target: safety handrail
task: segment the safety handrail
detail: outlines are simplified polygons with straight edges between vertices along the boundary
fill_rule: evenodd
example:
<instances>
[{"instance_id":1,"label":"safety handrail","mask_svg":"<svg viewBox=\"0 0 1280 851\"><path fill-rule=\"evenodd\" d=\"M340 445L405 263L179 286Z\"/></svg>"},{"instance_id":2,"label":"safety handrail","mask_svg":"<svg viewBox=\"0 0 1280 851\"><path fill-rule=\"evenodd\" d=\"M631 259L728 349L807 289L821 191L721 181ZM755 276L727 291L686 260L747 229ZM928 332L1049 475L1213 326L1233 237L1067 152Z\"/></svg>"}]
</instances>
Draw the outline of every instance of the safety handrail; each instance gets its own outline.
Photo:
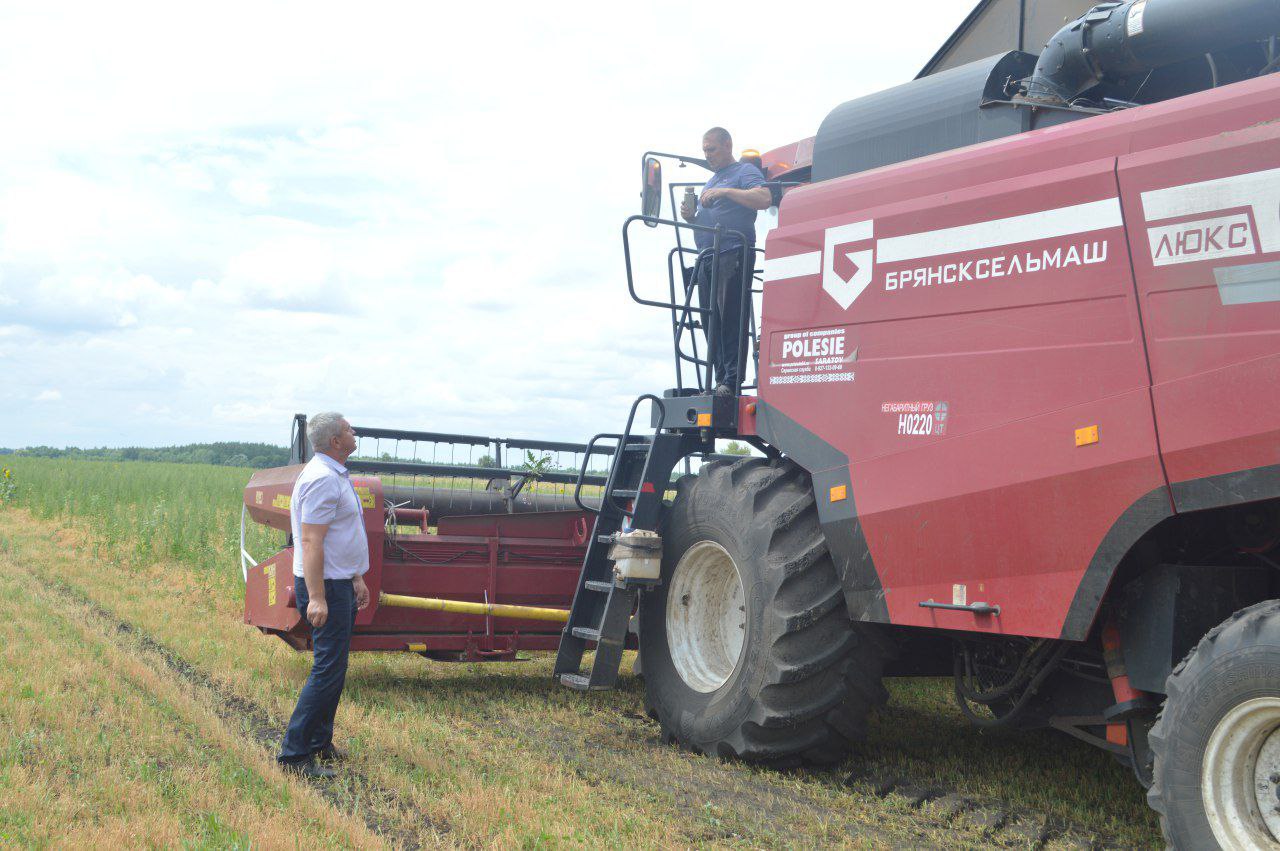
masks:
<instances>
[{"instance_id":1,"label":"safety handrail","mask_svg":"<svg viewBox=\"0 0 1280 851\"><path fill-rule=\"evenodd\" d=\"M677 302L676 283L678 276L685 294L685 301L679 313L672 309L673 339L677 389L684 390L682 364L689 363L695 365L695 373L701 377L697 369L708 364L707 360L699 356L696 334L689 333L691 351L686 351L682 344L685 330L692 331L696 326L691 322L693 281L685 279L686 274L696 268L696 263L691 267L684 264L683 255L693 254L700 257L702 252L681 246L677 238L677 245L669 251L667 260L669 293L672 302ZM759 354L757 347L759 336L756 319L754 296L763 294L763 288L763 249L756 247L753 252L757 255L753 268L751 295L746 297L750 305L747 317L746 337L751 355L752 373L757 380L749 384L744 381L739 389L758 389ZM680 261L678 274L675 261L678 256Z\"/></svg>"},{"instance_id":2,"label":"safety handrail","mask_svg":"<svg viewBox=\"0 0 1280 851\"><path fill-rule=\"evenodd\" d=\"M641 403L647 400L652 401L661 410L662 401L652 394L643 394L636 399L631 408L624 431L618 445L618 461L612 466L608 482L605 487L604 498L609 499L612 503L624 516L634 517L634 501L633 508L629 510L617 502L613 496L613 492L617 470L625 456L625 447L629 444L631 437L631 431L637 411ZM646 480L652 457L653 442L650 442L637 484L637 494Z\"/></svg>"},{"instance_id":3,"label":"safety handrail","mask_svg":"<svg viewBox=\"0 0 1280 851\"><path fill-rule=\"evenodd\" d=\"M723 331L720 327L718 312L705 307L690 307L691 292L685 293L688 297L683 305L673 299L668 303L645 298L637 294L632 266L630 240L630 228L636 221L651 227L666 225L676 229L677 237L682 230L712 234L712 245L700 253L699 262L705 262L702 257L711 254L709 275L708 300L711 305L716 303L721 254L731 250L741 254L740 269L744 270L754 248L743 232L725 229L721 224L711 227L669 219L634 214L625 221L622 229L624 256L629 294L635 303L675 311L693 312L708 317L707 325L708 357L705 366L707 379L699 382L703 390L713 386L714 377L710 354L715 348L715 342ZM754 309L749 297L753 288L744 281L739 308L739 327L731 331L741 336L746 325L748 309ZM743 382L743 347L739 347L739 370L732 391L735 396L739 393ZM738 236L738 246L722 252L721 247L725 235Z\"/></svg>"},{"instance_id":4,"label":"safety handrail","mask_svg":"<svg viewBox=\"0 0 1280 851\"><path fill-rule=\"evenodd\" d=\"M686 353L681 343L686 328L692 332L694 326L691 305L695 282L685 279L685 273L688 269L681 258L680 268L681 286L684 292L684 303L678 316L676 310L672 309L673 341L677 390L683 390L683 364L687 362L694 365L694 374L698 377L699 389L702 389L700 368L709 364L709 359L700 358L698 352L697 335L693 333L688 334L692 353ZM674 261L677 256L687 253L700 254L697 250L684 248L678 245L668 253L668 272L669 294L672 301L676 302L676 272Z\"/></svg>"},{"instance_id":5,"label":"safety handrail","mask_svg":"<svg viewBox=\"0 0 1280 851\"><path fill-rule=\"evenodd\" d=\"M623 231L623 242L629 292L633 300L640 304L667 309L680 309L682 305L674 303L666 303L643 298L636 291L631 265L629 230L630 226L637 221L656 225L667 225L675 228L713 234L713 241L711 248L703 250L700 255L712 253L712 272L716 272L719 258L722 236L731 235L739 237L740 243L734 250L740 252L745 263L750 244L743 232L726 229L720 224L713 227L641 215L633 215L624 222ZM701 313L709 313L708 308L689 308Z\"/></svg>"},{"instance_id":6,"label":"safety handrail","mask_svg":"<svg viewBox=\"0 0 1280 851\"><path fill-rule=\"evenodd\" d=\"M621 441L622 434L602 433L594 436L587 442L580 471L574 492L574 500L580 509L595 514L599 514L603 507L603 496L601 508L592 508L583 503L581 496L582 487L587 475L587 468L590 458L597 452L595 444L602 439L613 439ZM605 480L605 494L607 495L609 484L613 478L612 467L616 465L611 465L610 473ZM621 442L616 453L621 457Z\"/></svg>"}]
</instances>

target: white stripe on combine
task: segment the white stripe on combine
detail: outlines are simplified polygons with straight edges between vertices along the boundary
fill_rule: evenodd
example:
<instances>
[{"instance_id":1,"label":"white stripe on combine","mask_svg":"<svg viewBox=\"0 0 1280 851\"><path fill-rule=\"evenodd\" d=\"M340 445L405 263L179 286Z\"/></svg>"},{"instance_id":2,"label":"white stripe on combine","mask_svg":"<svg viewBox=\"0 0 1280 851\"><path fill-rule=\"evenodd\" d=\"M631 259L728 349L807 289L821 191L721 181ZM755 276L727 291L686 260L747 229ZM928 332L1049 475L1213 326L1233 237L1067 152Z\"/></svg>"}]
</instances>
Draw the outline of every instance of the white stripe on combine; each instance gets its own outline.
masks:
<instances>
[{"instance_id":1,"label":"white stripe on combine","mask_svg":"<svg viewBox=\"0 0 1280 851\"><path fill-rule=\"evenodd\" d=\"M1121 226L1123 222L1119 199L1113 198L1012 217L933 231L880 239L877 244L877 263L890 263L998 247L1078 234Z\"/></svg>"},{"instance_id":2,"label":"white stripe on combine","mask_svg":"<svg viewBox=\"0 0 1280 851\"><path fill-rule=\"evenodd\" d=\"M763 273L764 281L768 282L784 280L818 274L821 269L821 252L812 252L802 254L773 258L766 258Z\"/></svg>"},{"instance_id":3,"label":"white stripe on combine","mask_svg":"<svg viewBox=\"0 0 1280 851\"><path fill-rule=\"evenodd\" d=\"M1143 192L1142 197L1144 211L1148 222L1189 215L1215 213L1241 207L1252 208L1262 253L1280 252L1280 221L1275 214L1280 198L1280 169L1267 170Z\"/></svg>"}]
</instances>

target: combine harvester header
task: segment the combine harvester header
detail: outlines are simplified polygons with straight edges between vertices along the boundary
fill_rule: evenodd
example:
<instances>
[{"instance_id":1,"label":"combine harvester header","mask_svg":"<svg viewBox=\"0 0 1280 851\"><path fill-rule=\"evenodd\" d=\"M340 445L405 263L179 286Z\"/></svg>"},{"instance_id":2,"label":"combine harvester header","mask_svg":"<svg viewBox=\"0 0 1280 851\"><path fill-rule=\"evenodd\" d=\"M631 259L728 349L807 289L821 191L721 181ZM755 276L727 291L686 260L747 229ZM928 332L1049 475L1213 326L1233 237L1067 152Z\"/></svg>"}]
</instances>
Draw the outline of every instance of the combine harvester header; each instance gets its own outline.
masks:
<instances>
[{"instance_id":1,"label":"combine harvester header","mask_svg":"<svg viewBox=\"0 0 1280 851\"><path fill-rule=\"evenodd\" d=\"M566 442L354 427L360 445L347 463L353 485L361 500L369 543L370 570L365 577L372 603L357 615L353 651L411 651L444 661L512 660L519 650L555 650L572 600L607 471L592 472L588 461L612 454L613 449ZM245 487L241 537L242 571L246 582L245 621L303 651L310 648L310 627L297 609L293 588L290 502L295 481L312 453L306 441L306 416L294 417L290 465L256 472ZM259 563L246 549L244 521L248 519L286 534L285 548Z\"/></svg>"}]
</instances>

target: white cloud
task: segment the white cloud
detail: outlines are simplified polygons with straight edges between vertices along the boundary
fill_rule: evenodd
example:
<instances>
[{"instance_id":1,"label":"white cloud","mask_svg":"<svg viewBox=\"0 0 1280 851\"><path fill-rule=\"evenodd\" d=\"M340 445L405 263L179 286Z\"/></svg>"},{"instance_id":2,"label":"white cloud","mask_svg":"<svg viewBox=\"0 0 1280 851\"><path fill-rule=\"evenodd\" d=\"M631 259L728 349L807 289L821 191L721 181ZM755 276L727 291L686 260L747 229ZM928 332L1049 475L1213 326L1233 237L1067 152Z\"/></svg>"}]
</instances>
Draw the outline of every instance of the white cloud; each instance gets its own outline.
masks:
<instances>
[{"instance_id":1,"label":"white cloud","mask_svg":"<svg viewBox=\"0 0 1280 851\"><path fill-rule=\"evenodd\" d=\"M645 149L694 151L705 126L724 123L742 145L767 148L811 135L832 106L913 76L968 10L942 0L929 0L906 22L894 7L840 8L817 2L791 3L786 14L803 25L803 38L766 38L775 7L733 7L656 4L641 26L633 11L588 3L425 6L401 2L360 9L296 3L36 5L0 8L0 112L17 131L0 135L0 442L14 444L145 445L220 439L286 440L291 413L339 406L362 424L576 439L618 427L633 397L671 384L670 328L663 312L632 305L625 290L619 229L637 206L637 159ZM75 415L55 421L32 414L36 398L53 387L73 387ZM642 286L665 289L665 244L637 245Z\"/></svg>"},{"instance_id":2,"label":"white cloud","mask_svg":"<svg viewBox=\"0 0 1280 851\"><path fill-rule=\"evenodd\" d=\"M40 392L34 399L35 402L55 402L62 400L62 395L60 391L56 389L47 389Z\"/></svg>"}]
</instances>

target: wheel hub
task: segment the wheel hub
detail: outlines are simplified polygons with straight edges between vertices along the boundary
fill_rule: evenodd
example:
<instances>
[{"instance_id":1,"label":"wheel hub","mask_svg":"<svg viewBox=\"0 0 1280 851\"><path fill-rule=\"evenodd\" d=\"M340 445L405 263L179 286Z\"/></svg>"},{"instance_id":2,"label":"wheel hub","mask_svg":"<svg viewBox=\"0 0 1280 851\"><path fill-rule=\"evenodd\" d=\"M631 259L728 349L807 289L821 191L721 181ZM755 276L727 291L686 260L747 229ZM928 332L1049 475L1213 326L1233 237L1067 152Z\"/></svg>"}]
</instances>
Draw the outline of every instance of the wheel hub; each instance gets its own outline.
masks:
<instances>
[{"instance_id":1,"label":"wheel hub","mask_svg":"<svg viewBox=\"0 0 1280 851\"><path fill-rule=\"evenodd\" d=\"M688 549L677 564L669 585L666 612L666 634L674 667L686 684L697 692L710 693L724 685L736 668L745 642L746 623L744 590L740 573L733 559L722 545L709 541L701 541Z\"/></svg>"},{"instance_id":2,"label":"wheel hub","mask_svg":"<svg viewBox=\"0 0 1280 851\"><path fill-rule=\"evenodd\" d=\"M1205 749L1201 785L1204 808L1211 827L1220 845L1228 849L1271 846L1280 838L1280 697L1262 697L1247 701L1233 708L1216 726Z\"/></svg>"}]
</instances>

